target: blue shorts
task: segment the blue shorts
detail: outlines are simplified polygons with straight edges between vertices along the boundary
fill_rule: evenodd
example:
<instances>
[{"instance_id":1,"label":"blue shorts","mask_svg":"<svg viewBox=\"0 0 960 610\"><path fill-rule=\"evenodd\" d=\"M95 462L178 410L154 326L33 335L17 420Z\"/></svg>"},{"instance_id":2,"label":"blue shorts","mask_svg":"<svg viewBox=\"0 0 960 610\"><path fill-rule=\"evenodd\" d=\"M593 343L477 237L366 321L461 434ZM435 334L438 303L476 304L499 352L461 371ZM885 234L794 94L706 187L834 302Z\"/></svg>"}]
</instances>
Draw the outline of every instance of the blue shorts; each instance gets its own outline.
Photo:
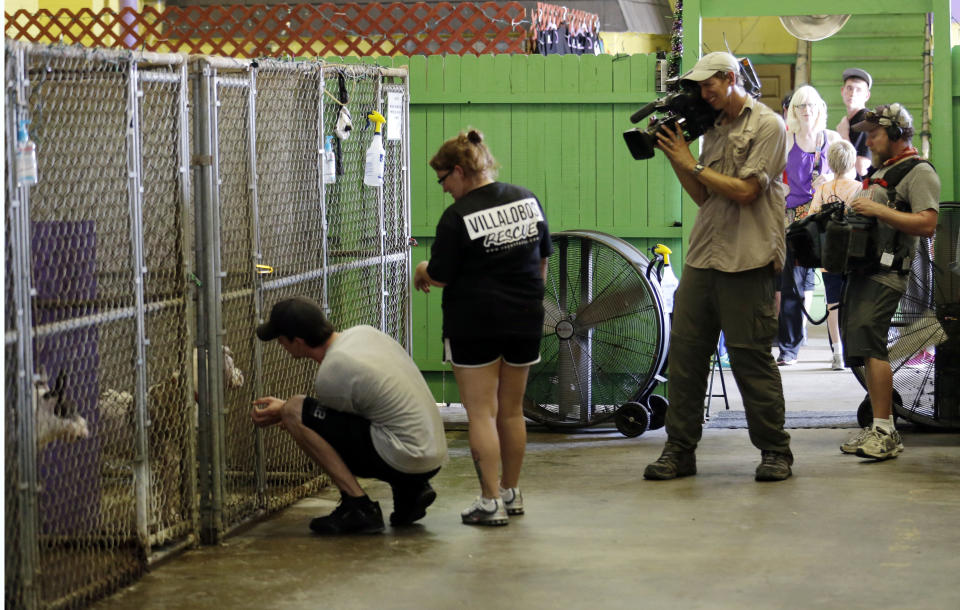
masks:
<instances>
[{"instance_id":1,"label":"blue shorts","mask_svg":"<svg viewBox=\"0 0 960 610\"><path fill-rule=\"evenodd\" d=\"M477 337L444 338L444 361L459 367L476 368L490 365L502 359L505 364L518 367L534 365L540 361L540 346L542 335L496 335Z\"/></svg>"},{"instance_id":2,"label":"blue shorts","mask_svg":"<svg viewBox=\"0 0 960 610\"><path fill-rule=\"evenodd\" d=\"M828 304L839 303L841 298L842 291L844 280L843 274L823 271L822 276L824 287L826 301Z\"/></svg>"}]
</instances>

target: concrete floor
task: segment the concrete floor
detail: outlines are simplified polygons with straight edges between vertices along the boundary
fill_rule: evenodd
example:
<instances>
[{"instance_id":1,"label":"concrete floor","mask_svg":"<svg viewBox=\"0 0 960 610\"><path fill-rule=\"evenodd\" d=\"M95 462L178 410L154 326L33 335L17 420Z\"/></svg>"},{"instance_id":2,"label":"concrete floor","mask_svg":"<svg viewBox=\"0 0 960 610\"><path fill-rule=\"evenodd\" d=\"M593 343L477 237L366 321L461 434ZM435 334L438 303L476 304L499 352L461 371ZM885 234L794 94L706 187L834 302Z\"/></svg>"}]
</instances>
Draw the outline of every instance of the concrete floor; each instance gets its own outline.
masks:
<instances>
[{"instance_id":1,"label":"concrete floor","mask_svg":"<svg viewBox=\"0 0 960 610\"><path fill-rule=\"evenodd\" d=\"M917 431L903 428L906 451L896 460L875 464L838 452L849 428L791 429L796 460L793 479L779 483L754 483L753 472L759 457L743 429L708 428L698 451L698 476L667 482L643 481L642 468L658 456L666 435L661 429L630 440L611 430L594 429L572 434L531 431L522 484L528 513L502 528L479 528L460 525L458 512L474 498L478 489L464 431L448 431L452 459L433 481L439 497L421 524L373 536L322 538L309 534L308 519L332 511L338 494L328 491L300 502L216 546L191 550L156 567L138 583L95 606L99 608L223 609L228 608L736 608L866 608L960 609L960 589L954 579L960 569L960 434ZM783 375L789 405L805 410L827 397L832 407L853 411L864 393L849 373L833 373L815 358L816 345ZM386 516L391 510L390 489L380 482L363 482Z\"/></svg>"}]
</instances>

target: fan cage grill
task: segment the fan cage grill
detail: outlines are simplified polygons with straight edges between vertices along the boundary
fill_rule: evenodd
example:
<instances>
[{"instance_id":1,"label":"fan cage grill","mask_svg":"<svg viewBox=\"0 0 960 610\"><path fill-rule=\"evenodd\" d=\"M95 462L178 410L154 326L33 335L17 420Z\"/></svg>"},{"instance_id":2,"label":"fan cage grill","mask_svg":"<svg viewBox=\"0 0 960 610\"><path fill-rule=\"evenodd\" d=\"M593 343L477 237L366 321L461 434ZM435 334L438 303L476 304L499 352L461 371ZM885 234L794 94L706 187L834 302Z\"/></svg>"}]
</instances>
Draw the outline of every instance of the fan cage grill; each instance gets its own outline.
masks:
<instances>
[{"instance_id":1,"label":"fan cage grill","mask_svg":"<svg viewBox=\"0 0 960 610\"><path fill-rule=\"evenodd\" d=\"M940 204L937 232L934 238L921 238L917 253L912 262L907 289L893 318L888 336L888 348L895 394L894 407L897 415L916 423L934 426L951 427L960 426L960 320L960 276L951 268L956 268L960 227L960 203L950 202ZM853 373L866 389L864 367L853 367Z\"/></svg>"},{"instance_id":2,"label":"fan cage grill","mask_svg":"<svg viewBox=\"0 0 960 610\"><path fill-rule=\"evenodd\" d=\"M546 312L540 362L531 369L524 412L530 419L552 426L587 426L610 419L623 403L645 397L658 383L657 377L665 360L668 331L668 320L663 309L657 279L644 277L650 261L629 243L606 235L587 232L560 232L552 236L555 251L550 260L544 303Z\"/></svg>"}]
</instances>

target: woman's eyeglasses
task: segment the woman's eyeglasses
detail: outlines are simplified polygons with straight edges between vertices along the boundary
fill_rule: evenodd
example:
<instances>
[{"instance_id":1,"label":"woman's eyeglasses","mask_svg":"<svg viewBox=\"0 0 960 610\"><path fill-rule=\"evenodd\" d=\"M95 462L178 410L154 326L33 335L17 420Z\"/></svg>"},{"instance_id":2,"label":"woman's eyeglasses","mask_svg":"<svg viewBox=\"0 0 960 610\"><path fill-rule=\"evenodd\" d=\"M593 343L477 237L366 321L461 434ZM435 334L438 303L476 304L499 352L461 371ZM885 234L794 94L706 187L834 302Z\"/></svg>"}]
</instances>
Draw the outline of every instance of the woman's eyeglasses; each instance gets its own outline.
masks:
<instances>
[{"instance_id":1,"label":"woman's eyeglasses","mask_svg":"<svg viewBox=\"0 0 960 610\"><path fill-rule=\"evenodd\" d=\"M453 173L453 170L449 170L449 171L437 180L438 185L443 185L444 181Z\"/></svg>"}]
</instances>

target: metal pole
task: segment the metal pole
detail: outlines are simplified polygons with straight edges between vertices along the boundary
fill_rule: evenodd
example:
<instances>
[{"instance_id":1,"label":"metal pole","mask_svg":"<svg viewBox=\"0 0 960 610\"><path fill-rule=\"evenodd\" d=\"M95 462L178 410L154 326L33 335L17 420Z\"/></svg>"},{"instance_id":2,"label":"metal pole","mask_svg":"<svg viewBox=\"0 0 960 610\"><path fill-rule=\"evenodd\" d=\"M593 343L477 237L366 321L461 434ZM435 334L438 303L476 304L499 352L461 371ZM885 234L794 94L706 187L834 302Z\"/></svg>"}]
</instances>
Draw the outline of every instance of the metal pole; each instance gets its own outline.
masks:
<instances>
[{"instance_id":1,"label":"metal pole","mask_svg":"<svg viewBox=\"0 0 960 610\"><path fill-rule=\"evenodd\" d=\"M211 147L212 164L211 171L213 178L209 214L210 221L206 236L210 245L207 262L210 266L208 275L207 288L209 322L206 330L208 334L208 379L211 402L212 461L213 493L212 507L217 538L222 537L224 530L223 509L225 444L223 353L223 337L225 333L222 316L222 280L225 274L222 269L221 248L220 188L222 183L219 172L219 89L217 85L217 73L213 70L212 79L213 86L210 109Z\"/></svg>"},{"instance_id":2,"label":"metal pole","mask_svg":"<svg viewBox=\"0 0 960 610\"><path fill-rule=\"evenodd\" d=\"M181 241L183 252L184 311L186 319L184 324L185 344L188 350L195 344L196 300L195 284L191 281L195 276L194 244L195 234L194 220L195 214L191 194L189 113L189 88L188 69L186 58L182 58L179 69L178 127L179 133L179 161L181 232ZM192 533L199 530L199 513L196 500L197 480L197 431L192 417L187 426L187 435L185 448L186 474L186 487L190 496L190 520ZM186 394L193 413L198 408L194 399L197 381L191 373L186 375ZM187 372L192 371L191 357L188 352L186 364Z\"/></svg>"},{"instance_id":3,"label":"metal pole","mask_svg":"<svg viewBox=\"0 0 960 610\"><path fill-rule=\"evenodd\" d=\"M324 131L324 107L325 75L321 66L319 66L320 76L318 99L318 114L317 118L318 124L318 179L320 191L320 205L321 257L321 268L323 272L321 302L325 314L329 317L331 312L329 304L329 288L328 251L329 247L328 224L328 210L326 202L326 186L323 179Z\"/></svg>"},{"instance_id":4,"label":"metal pole","mask_svg":"<svg viewBox=\"0 0 960 610\"><path fill-rule=\"evenodd\" d=\"M402 211L404 220L403 227L403 236L405 241L406 277L403 305L405 309L404 315L405 323L404 339L408 354L412 354L412 307L411 303L412 283L412 250L409 240L412 236L410 174L410 119L409 106L410 94L408 73L403 76L404 90L403 114L404 120L401 144L404 152L402 173L403 179L403 194Z\"/></svg>"},{"instance_id":5,"label":"metal pole","mask_svg":"<svg viewBox=\"0 0 960 610\"><path fill-rule=\"evenodd\" d=\"M216 329L216 322L213 318L218 308L214 289L215 263L212 250L215 250L213 208L215 204L215 181L212 150L213 146L214 96L212 90L215 71L207 62L200 61L192 83L195 91L194 130L195 154L192 160L197 176L195 183L197 232L200 238L196 240L196 259L201 282L198 304L197 356L198 372L197 388L198 400L198 449L200 500L200 532L202 543L213 544L218 542L222 524L220 504L218 453L213 431L214 411L209 357L211 329Z\"/></svg>"},{"instance_id":6,"label":"metal pole","mask_svg":"<svg viewBox=\"0 0 960 610\"><path fill-rule=\"evenodd\" d=\"M379 244L381 262L380 267L380 330L386 333L386 311L387 307L386 272L386 242L384 192L385 187L381 185L376 191L378 218ZM382 114L383 106L383 78L378 71L376 75L376 110ZM384 132L381 136L381 144L386 152L385 139L386 135Z\"/></svg>"},{"instance_id":7,"label":"metal pole","mask_svg":"<svg viewBox=\"0 0 960 610\"><path fill-rule=\"evenodd\" d=\"M144 297L143 288L145 269L143 254L142 196L139 101L143 93L140 88L138 66L132 59L129 64L127 114L127 123L130 127L127 133L128 195L130 226L132 276L134 294L136 345L135 413L136 429L136 451L134 467L136 521L137 535L148 555L150 546L149 535L150 476L148 429L151 425L148 409L146 357L146 347L149 342L145 334Z\"/></svg>"},{"instance_id":8,"label":"metal pole","mask_svg":"<svg viewBox=\"0 0 960 610\"><path fill-rule=\"evenodd\" d=\"M257 68L250 67L249 72L248 103L248 138L249 158L248 163L249 183L248 187L251 209L251 250L252 268L250 272L254 287L253 301L255 322L259 325L263 320L263 284L260 276L256 271L256 265L264 263L261 247L260 220L257 176L256 127ZM256 468L255 477L259 508L265 508L267 504L266 493L266 458L264 442L264 431L260 428L256 428L255 433ZM255 373L254 378L254 388L256 396L263 396L262 380L263 366L263 347L261 341L253 339Z\"/></svg>"},{"instance_id":9,"label":"metal pole","mask_svg":"<svg viewBox=\"0 0 960 610\"><path fill-rule=\"evenodd\" d=\"M17 185L14 138L7 138L7 186L11 204L10 226L14 303L6 305L16 307L15 321L17 333L17 404L6 407L17 409L17 454L19 486L17 490L20 510L19 531L20 578L22 582L22 603L24 608L31 609L38 607L39 593L38 484L37 480L33 372L35 368L34 361L32 333L31 239L30 232L29 203L30 187ZM25 66L27 59L26 46L14 43L15 99L7 92L7 134L15 134L19 121L27 113L29 83L27 79Z\"/></svg>"},{"instance_id":10,"label":"metal pole","mask_svg":"<svg viewBox=\"0 0 960 610\"><path fill-rule=\"evenodd\" d=\"M932 109L933 47L933 13L927 13L925 17L924 34L923 67L921 126L920 136L921 146L920 156L925 159L929 158L930 146L930 117Z\"/></svg>"}]
</instances>

